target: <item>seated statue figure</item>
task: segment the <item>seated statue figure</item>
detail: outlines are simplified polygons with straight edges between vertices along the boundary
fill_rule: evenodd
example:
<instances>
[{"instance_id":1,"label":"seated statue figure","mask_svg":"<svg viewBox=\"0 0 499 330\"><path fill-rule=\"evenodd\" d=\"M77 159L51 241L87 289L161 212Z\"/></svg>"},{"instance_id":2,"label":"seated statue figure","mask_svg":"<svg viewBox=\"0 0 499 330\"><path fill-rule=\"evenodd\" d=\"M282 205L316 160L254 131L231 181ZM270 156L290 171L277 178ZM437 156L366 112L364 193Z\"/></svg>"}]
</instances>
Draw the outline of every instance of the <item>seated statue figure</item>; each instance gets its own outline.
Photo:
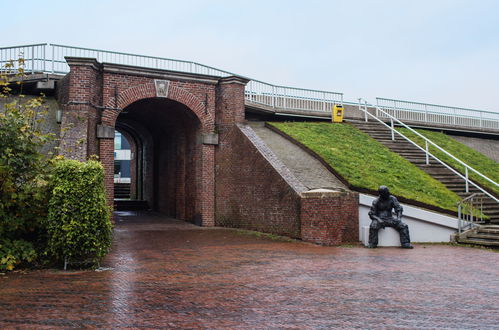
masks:
<instances>
[{"instance_id":1,"label":"seated statue figure","mask_svg":"<svg viewBox=\"0 0 499 330\"><path fill-rule=\"evenodd\" d=\"M411 249L413 248L410 242L409 230L407 224L403 223L401 220L403 209L396 197L390 195L389 189L385 186L380 186L378 191L379 193L379 197L373 201L371 208L369 212L369 216L372 221L370 225L369 234L369 248L376 248L378 244L378 233L379 229L387 227L394 227L399 233L400 237L401 247ZM397 218L393 218L392 209L393 209Z\"/></svg>"}]
</instances>

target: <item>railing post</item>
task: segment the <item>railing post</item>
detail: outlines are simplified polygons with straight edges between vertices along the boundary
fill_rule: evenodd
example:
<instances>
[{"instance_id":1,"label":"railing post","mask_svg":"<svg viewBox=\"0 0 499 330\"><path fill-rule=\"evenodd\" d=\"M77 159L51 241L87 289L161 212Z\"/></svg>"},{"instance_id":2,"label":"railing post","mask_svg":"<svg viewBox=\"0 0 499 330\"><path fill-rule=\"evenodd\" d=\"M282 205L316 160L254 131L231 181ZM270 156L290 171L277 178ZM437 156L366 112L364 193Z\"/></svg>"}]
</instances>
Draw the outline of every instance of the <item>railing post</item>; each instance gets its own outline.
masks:
<instances>
[{"instance_id":1,"label":"railing post","mask_svg":"<svg viewBox=\"0 0 499 330\"><path fill-rule=\"evenodd\" d=\"M428 142L429 141L425 140L425 151L426 161L426 165L429 165L429 157Z\"/></svg>"},{"instance_id":2,"label":"railing post","mask_svg":"<svg viewBox=\"0 0 499 330\"><path fill-rule=\"evenodd\" d=\"M287 92L286 94L287 88L284 88L284 94L283 103L284 109L287 109Z\"/></svg>"},{"instance_id":3,"label":"railing post","mask_svg":"<svg viewBox=\"0 0 499 330\"><path fill-rule=\"evenodd\" d=\"M323 111L326 112L326 96L325 92L321 93L323 94Z\"/></svg>"},{"instance_id":4,"label":"railing post","mask_svg":"<svg viewBox=\"0 0 499 330\"><path fill-rule=\"evenodd\" d=\"M276 99L275 90L275 86L272 86L272 107L275 108L275 97Z\"/></svg>"},{"instance_id":5,"label":"railing post","mask_svg":"<svg viewBox=\"0 0 499 330\"><path fill-rule=\"evenodd\" d=\"M425 108L425 123L428 123L428 111L426 103L424 106Z\"/></svg>"},{"instance_id":6,"label":"railing post","mask_svg":"<svg viewBox=\"0 0 499 330\"><path fill-rule=\"evenodd\" d=\"M394 127L394 122L392 117L390 118L391 124L391 137L392 141L395 140Z\"/></svg>"},{"instance_id":7,"label":"railing post","mask_svg":"<svg viewBox=\"0 0 499 330\"><path fill-rule=\"evenodd\" d=\"M483 114L484 113L480 112L480 128L484 127L483 126Z\"/></svg>"},{"instance_id":8,"label":"railing post","mask_svg":"<svg viewBox=\"0 0 499 330\"><path fill-rule=\"evenodd\" d=\"M31 74L34 74L35 66L34 62L35 60L35 48L33 45L31 48L32 53L31 63L32 61L31 70Z\"/></svg>"},{"instance_id":9,"label":"railing post","mask_svg":"<svg viewBox=\"0 0 499 330\"><path fill-rule=\"evenodd\" d=\"M47 44L43 45L43 71L45 74L46 70L46 45Z\"/></svg>"},{"instance_id":10,"label":"railing post","mask_svg":"<svg viewBox=\"0 0 499 330\"><path fill-rule=\"evenodd\" d=\"M54 62L55 52L54 47L55 49L54 45L51 45L52 49L52 73L53 75L55 71L53 70L55 70L54 66Z\"/></svg>"},{"instance_id":11,"label":"railing post","mask_svg":"<svg viewBox=\"0 0 499 330\"><path fill-rule=\"evenodd\" d=\"M365 119L367 123L368 120L368 115L367 102L368 101L364 100L364 105Z\"/></svg>"},{"instance_id":12,"label":"railing post","mask_svg":"<svg viewBox=\"0 0 499 330\"><path fill-rule=\"evenodd\" d=\"M468 168L466 165L465 170L465 192L468 193L469 191L469 187L468 172Z\"/></svg>"},{"instance_id":13,"label":"railing post","mask_svg":"<svg viewBox=\"0 0 499 330\"><path fill-rule=\"evenodd\" d=\"M461 233L462 224L461 213L461 203L459 203L458 206L458 232Z\"/></svg>"}]
</instances>

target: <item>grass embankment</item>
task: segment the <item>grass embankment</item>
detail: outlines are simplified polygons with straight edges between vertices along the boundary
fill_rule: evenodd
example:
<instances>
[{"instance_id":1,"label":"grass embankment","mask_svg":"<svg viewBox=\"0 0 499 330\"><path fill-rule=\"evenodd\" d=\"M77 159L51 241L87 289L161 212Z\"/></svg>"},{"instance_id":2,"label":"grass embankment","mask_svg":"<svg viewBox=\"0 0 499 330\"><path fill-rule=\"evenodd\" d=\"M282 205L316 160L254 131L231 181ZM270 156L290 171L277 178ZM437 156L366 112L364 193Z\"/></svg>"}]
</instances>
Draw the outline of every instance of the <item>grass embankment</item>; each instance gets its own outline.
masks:
<instances>
[{"instance_id":1,"label":"grass embankment","mask_svg":"<svg viewBox=\"0 0 499 330\"><path fill-rule=\"evenodd\" d=\"M499 163L498 163L479 152L461 143L449 136L439 132L424 130L415 130L457 158L489 178L495 182L499 182ZM433 154L464 175L465 171L464 166L459 163L436 148L430 145L429 151ZM499 187L498 187L471 171L469 171L469 178L496 194L499 194ZM399 131L421 146L425 146L424 140L408 130L400 127Z\"/></svg>"},{"instance_id":2,"label":"grass embankment","mask_svg":"<svg viewBox=\"0 0 499 330\"><path fill-rule=\"evenodd\" d=\"M291 122L287 123L268 123L295 139L316 153L353 187L373 190L377 190L380 185L388 185L393 195L454 211L456 210L456 204L460 199L457 195L449 190L442 184L397 154L392 152L387 148L353 126L342 124L299 122Z\"/></svg>"}]
</instances>

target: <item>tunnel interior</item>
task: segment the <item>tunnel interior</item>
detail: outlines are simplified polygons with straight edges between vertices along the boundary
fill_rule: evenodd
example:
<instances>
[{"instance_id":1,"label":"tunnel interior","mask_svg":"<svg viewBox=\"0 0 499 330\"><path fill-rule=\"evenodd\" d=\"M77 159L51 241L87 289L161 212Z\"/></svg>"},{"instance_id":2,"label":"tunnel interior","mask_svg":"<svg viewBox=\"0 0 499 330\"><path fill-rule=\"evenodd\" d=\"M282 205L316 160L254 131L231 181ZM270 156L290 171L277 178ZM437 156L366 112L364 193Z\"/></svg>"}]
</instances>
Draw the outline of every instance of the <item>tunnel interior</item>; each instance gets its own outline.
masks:
<instances>
[{"instance_id":1,"label":"tunnel interior","mask_svg":"<svg viewBox=\"0 0 499 330\"><path fill-rule=\"evenodd\" d=\"M199 190L199 171L200 149L198 142L200 123L195 114L184 104L165 98L149 98L137 101L126 107L119 115L116 122L115 128L123 138L130 146L130 199L145 200L150 209L178 219L190 221L195 223L200 221L199 206L196 202L196 197ZM115 144L115 167L120 156ZM116 169L115 171L115 190L116 188Z\"/></svg>"}]
</instances>

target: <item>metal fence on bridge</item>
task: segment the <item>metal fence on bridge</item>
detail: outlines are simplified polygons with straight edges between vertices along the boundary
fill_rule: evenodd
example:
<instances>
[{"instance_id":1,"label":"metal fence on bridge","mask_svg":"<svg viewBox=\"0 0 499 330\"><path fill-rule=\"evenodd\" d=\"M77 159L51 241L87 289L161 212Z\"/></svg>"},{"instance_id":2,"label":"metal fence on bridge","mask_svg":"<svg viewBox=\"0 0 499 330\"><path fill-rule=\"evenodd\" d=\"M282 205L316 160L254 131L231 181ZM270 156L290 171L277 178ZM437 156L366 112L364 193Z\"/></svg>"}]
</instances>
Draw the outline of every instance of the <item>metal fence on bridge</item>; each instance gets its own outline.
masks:
<instances>
[{"instance_id":1,"label":"metal fence on bridge","mask_svg":"<svg viewBox=\"0 0 499 330\"><path fill-rule=\"evenodd\" d=\"M427 124L452 126L471 127L483 129L490 129L499 130L499 113L487 111L448 106L423 103L385 98L377 98L377 106L382 109L387 113L400 120L410 122L419 122ZM375 114L380 117L387 117L382 112Z\"/></svg>"},{"instance_id":2,"label":"metal fence on bridge","mask_svg":"<svg viewBox=\"0 0 499 330\"><path fill-rule=\"evenodd\" d=\"M111 63L158 69L175 71L223 77L236 75L236 74L194 62L181 60L109 51L63 45L44 43L0 48L0 63L2 67L14 59L12 71L17 68L16 59L21 58L25 60L24 68L26 73L40 73L65 74L69 72L69 67L65 60L65 56L94 58L101 63ZM321 91L275 85L248 78L250 80L246 87L245 96L247 101L276 109L291 111L300 110L330 113L333 104L343 104L343 94L336 92Z\"/></svg>"},{"instance_id":3,"label":"metal fence on bridge","mask_svg":"<svg viewBox=\"0 0 499 330\"><path fill-rule=\"evenodd\" d=\"M65 56L95 58L98 62L111 63L191 73L224 77L236 74L194 62L158 57L54 44L43 43L0 48L0 70L5 70L4 65L14 60L11 70L15 70L17 65L16 59L23 58L25 62L24 67L26 73L40 73L65 74L69 72L69 67L65 60ZM247 102L280 111L284 111L289 113L305 111L331 114L331 107L335 104L343 104L343 93L298 88L275 85L248 78L250 80L245 89L245 97ZM469 109L382 98L377 98L377 105L385 111L395 117L406 121L480 128L485 129L499 129L499 113Z\"/></svg>"}]
</instances>

